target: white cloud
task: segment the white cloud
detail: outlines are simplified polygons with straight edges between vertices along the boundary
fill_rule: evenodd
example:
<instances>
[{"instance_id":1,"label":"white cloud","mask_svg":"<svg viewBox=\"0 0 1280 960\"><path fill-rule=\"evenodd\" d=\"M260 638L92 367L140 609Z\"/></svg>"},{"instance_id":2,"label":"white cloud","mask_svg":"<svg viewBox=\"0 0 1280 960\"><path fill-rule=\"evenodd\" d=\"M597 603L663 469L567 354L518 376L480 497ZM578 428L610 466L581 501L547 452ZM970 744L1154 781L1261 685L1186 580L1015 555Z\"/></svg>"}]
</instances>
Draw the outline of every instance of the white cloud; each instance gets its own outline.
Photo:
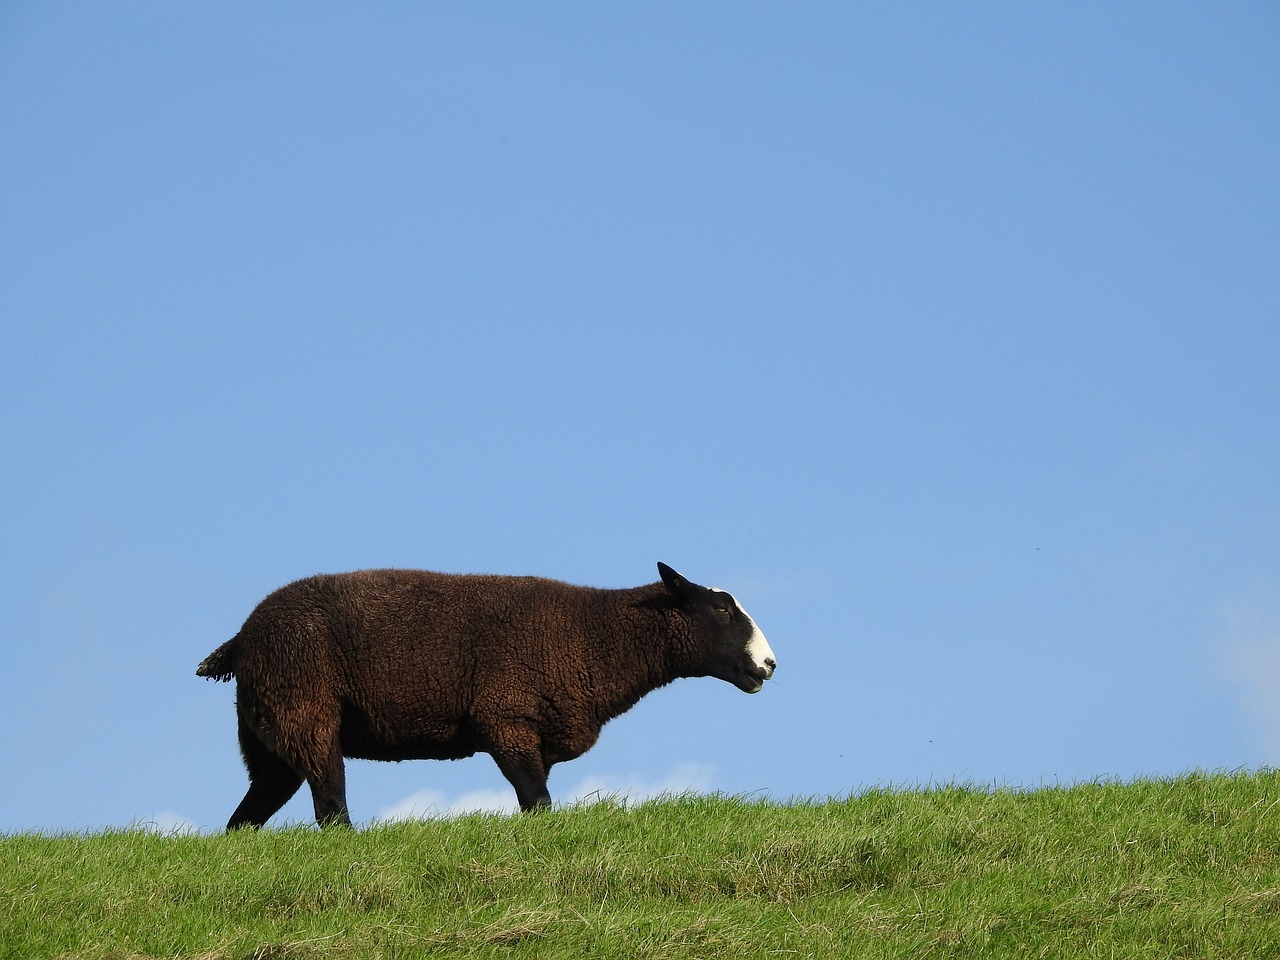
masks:
<instances>
[{"instance_id":1,"label":"white cloud","mask_svg":"<svg viewBox=\"0 0 1280 960\"><path fill-rule=\"evenodd\" d=\"M514 791L484 790L465 793L451 800L444 792L432 789L424 789L414 793L381 812L375 819L381 821L446 818L477 812L512 813L518 809Z\"/></svg>"},{"instance_id":2,"label":"white cloud","mask_svg":"<svg viewBox=\"0 0 1280 960\"><path fill-rule=\"evenodd\" d=\"M1280 759L1280 612L1272 611L1258 605L1235 605L1224 614L1225 631L1221 642L1226 673L1240 685L1242 703L1247 712L1261 724L1264 732L1264 746L1273 753L1272 761Z\"/></svg>"},{"instance_id":3,"label":"white cloud","mask_svg":"<svg viewBox=\"0 0 1280 960\"><path fill-rule=\"evenodd\" d=\"M134 823L134 827L148 832L166 835L179 835L196 833L200 832L200 828L191 821L176 812L168 810L163 810Z\"/></svg>"},{"instance_id":4,"label":"white cloud","mask_svg":"<svg viewBox=\"0 0 1280 960\"><path fill-rule=\"evenodd\" d=\"M687 792L704 792L711 789L715 772L713 767L691 763L675 766L664 776L656 780L648 780L638 775L594 775L583 778L577 785L555 796L562 803L590 803L608 799L618 799L633 803L664 795L676 795ZM452 799L442 791L427 789L416 792L382 811L375 819L381 821L446 818L474 812L513 813L519 809L513 790L485 790L469 792Z\"/></svg>"},{"instance_id":5,"label":"white cloud","mask_svg":"<svg viewBox=\"0 0 1280 960\"><path fill-rule=\"evenodd\" d=\"M675 766L663 777L655 781L648 781L636 775L597 775L585 777L566 797L572 802L590 802L611 798L624 799L633 803L664 795L676 795L688 792L705 792L711 789L715 771L713 767L692 763Z\"/></svg>"}]
</instances>

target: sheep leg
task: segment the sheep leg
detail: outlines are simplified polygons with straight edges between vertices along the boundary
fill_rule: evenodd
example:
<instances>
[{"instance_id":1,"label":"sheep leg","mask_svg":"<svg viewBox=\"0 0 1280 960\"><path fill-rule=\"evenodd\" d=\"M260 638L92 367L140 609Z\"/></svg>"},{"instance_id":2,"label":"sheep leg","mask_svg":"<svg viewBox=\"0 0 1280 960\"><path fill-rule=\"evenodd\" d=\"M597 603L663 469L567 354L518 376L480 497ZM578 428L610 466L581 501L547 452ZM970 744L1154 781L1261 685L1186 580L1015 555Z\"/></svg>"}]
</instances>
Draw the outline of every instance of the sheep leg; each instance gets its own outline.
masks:
<instances>
[{"instance_id":1,"label":"sheep leg","mask_svg":"<svg viewBox=\"0 0 1280 960\"><path fill-rule=\"evenodd\" d=\"M348 810L345 793L345 780L343 768L339 766L335 772L323 778L309 781L313 798L316 822L322 827L337 826L351 826L352 822Z\"/></svg>"},{"instance_id":2,"label":"sheep leg","mask_svg":"<svg viewBox=\"0 0 1280 960\"><path fill-rule=\"evenodd\" d=\"M552 806L547 784L547 769L535 734L527 733L523 736L509 734L504 736L489 751L503 774L515 790L520 807L524 812Z\"/></svg>"},{"instance_id":3,"label":"sheep leg","mask_svg":"<svg viewBox=\"0 0 1280 960\"><path fill-rule=\"evenodd\" d=\"M499 768L514 788L522 811L531 811L552 806L547 784L547 779L540 759L535 763L522 759L494 756Z\"/></svg>"},{"instance_id":4,"label":"sheep leg","mask_svg":"<svg viewBox=\"0 0 1280 960\"><path fill-rule=\"evenodd\" d=\"M241 717L239 724L239 736L242 753L250 781L249 789L227 824L228 831L244 827L260 828L295 794L303 782L303 778L284 761L269 750L252 732Z\"/></svg>"},{"instance_id":5,"label":"sheep leg","mask_svg":"<svg viewBox=\"0 0 1280 960\"><path fill-rule=\"evenodd\" d=\"M306 778L312 794L316 823L322 827L339 825L348 827L352 825L347 805L345 786L345 769L340 745L335 731L331 745L326 755L316 763L309 764Z\"/></svg>"}]
</instances>

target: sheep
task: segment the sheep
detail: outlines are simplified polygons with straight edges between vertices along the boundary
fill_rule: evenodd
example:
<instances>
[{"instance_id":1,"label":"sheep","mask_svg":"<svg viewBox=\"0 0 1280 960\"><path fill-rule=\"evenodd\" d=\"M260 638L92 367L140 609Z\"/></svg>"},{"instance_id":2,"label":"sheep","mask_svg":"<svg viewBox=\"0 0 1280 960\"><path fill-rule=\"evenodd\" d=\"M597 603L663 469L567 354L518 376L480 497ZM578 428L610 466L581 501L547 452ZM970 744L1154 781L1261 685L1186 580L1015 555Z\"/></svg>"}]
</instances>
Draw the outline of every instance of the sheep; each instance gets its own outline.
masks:
<instances>
[{"instance_id":1,"label":"sheep","mask_svg":"<svg viewBox=\"0 0 1280 960\"><path fill-rule=\"evenodd\" d=\"M661 562L659 582L628 589L599 589L543 578L386 569L312 576L280 588L255 607L238 633L199 664L196 675L221 681L237 679L238 738L250 782L226 829L262 826L307 782L319 826L349 825L343 757L379 760L458 759L488 752L514 789L523 812L550 806L547 776L553 765L579 757L596 742L603 724L629 710L643 695L680 677L710 676L756 694L776 670L774 655L759 627L728 592L695 584Z\"/></svg>"}]
</instances>

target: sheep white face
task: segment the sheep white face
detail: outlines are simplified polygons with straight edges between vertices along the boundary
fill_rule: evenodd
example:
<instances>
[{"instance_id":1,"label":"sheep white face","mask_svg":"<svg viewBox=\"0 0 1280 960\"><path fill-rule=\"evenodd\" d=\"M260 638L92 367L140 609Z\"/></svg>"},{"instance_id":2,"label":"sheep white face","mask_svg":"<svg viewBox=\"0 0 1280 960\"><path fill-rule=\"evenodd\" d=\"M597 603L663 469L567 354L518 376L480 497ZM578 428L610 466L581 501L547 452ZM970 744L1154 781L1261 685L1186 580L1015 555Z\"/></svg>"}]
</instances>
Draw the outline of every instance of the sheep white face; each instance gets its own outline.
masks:
<instances>
[{"instance_id":1,"label":"sheep white face","mask_svg":"<svg viewBox=\"0 0 1280 960\"><path fill-rule=\"evenodd\" d=\"M733 684L745 692L756 693L762 689L764 682L772 677L776 668L774 655L765 637L753 620L728 592L693 584L666 564L657 563L663 581L692 622L702 624L696 629L707 645L701 655L705 658L694 668L699 672L686 674L692 676L713 676Z\"/></svg>"},{"instance_id":2,"label":"sheep white face","mask_svg":"<svg viewBox=\"0 0 1280 960\"><path fill-rule=\"evenodd\" d=\"M709 591L716 597L725 601L750 629L745 648L745 653L753 669L752 679L754 683L754 689L743 688L752 693L759 692L763 686L763 682L773 676L776 668L775 656L764 635L755 622L730 593L721 589L712 587Z\"/></svg>"}]
</instances>

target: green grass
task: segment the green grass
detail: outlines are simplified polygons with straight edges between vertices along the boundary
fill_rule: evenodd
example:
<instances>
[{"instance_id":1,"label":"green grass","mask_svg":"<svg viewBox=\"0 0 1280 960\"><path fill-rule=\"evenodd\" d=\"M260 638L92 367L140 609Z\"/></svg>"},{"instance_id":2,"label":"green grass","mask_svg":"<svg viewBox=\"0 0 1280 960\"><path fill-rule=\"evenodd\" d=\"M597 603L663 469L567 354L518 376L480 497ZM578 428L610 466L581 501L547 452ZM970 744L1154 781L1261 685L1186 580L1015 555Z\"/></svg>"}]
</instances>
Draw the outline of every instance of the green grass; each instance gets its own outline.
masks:
<instances>
[{"instance_id":1,"label":"green grass","mask_svg":"<svg viewBox=\"0 0 1280 960\"><path fill-rule=\"evenodd\" d=\"M1014 957L1280 957L1280 771L1019 791L956 787L914 791L875 790L842 800L780 804L721 796L692 796L631 806L604 803L529 816L487 816L322 832L302 828L222 836L162 836L134 831L85 835L0 837L0 957L161 958L479 957L483 958Z\"/></svg>"}]
</instances>

